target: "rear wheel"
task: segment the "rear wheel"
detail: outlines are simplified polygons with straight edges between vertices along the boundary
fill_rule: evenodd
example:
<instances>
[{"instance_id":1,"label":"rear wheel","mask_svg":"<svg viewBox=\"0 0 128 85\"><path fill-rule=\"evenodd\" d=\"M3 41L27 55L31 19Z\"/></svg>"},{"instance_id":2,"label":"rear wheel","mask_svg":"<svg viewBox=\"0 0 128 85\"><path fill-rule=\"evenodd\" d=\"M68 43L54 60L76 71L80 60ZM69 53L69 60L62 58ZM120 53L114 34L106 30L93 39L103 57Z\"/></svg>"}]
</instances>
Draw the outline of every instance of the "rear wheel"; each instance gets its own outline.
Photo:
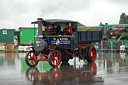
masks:
<instances>
[{"instance_id":1,"label":"rear wheel","mask_svg":"<svg viewBox=\"0 0 128 85\"><path fill-rule=\"evenodd\" d=\"M70 55L64 52L63 51L62 59L62 63L68 63L69 59L70 59Z\"/></svg>"},{"instance_id":2,"label":"rear wheel","mask_svg":"<svg viewBox=\"0 0 128 85\"><path fill-rule=\"evenodd\" d=\"M25 57L25 61L28 66L33 67L37 65L38 63L38 61L34 60L37 58L36 55L33 50L29 51L28 51Z\"/></svg>"},{"instance_id":3,"label":"rear wheel","mask_svg":"<svg viewBox=\"0 0 128 85\"><path fill-rule=\"evenodd\" d=\"M56 67L61 63L61 53L59 51L55 50L51 52L50 52L48 56L48 61L51 66Z\"/></svg>"},{"instance_id":4,"label":"rear wheel","mask_svg":"<svg viewBox=\"0 0 128 85\"><path fill-rule=\"evenodd\" d=\"M85 49L80 47L79 50L79 58L81 59L85 59L86 57L85 53L86 53Z\"/></svg>"},{"instance_id":5,"label":"rear wheel","mask_svg":"<svg viewBox=\"0 0 128 85\"><path fill-rule=\"evenodd\" d=\"M90 46L88 50L87 56L88 54L87 59L87 61L90 62L92 62L96 60L96 52L97 54L95 47L91 46Z\"/></svg>"}]
</instances>

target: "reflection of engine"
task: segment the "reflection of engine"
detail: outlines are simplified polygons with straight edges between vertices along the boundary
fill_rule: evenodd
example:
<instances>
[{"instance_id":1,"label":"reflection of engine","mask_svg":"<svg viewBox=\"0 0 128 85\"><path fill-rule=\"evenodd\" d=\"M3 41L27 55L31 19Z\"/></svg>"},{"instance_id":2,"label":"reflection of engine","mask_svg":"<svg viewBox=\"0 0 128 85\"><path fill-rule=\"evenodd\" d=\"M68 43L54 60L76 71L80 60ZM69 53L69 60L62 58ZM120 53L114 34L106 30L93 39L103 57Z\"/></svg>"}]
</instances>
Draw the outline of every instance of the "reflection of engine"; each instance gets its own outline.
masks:
<instances>
[{"instance_id":1,"label":"reflection of engine","mask_svg":"<svg viewBox=\"0 0 128 85\"><path fill-rule=\"evenodd\" d=\"M67 85L67 84L70 85L70 84L75 85L90 83L95 83L93 84L99 83L97 84L99 85L99 84L102 85L103 82L101 81L103 81L101 77L95 77L95 76L97 72L97 67L95 63L88 63L88 64L83 66L83 68L78 69L77 67L77 69L72 66L69 65L69 63L64 64L62 63L60 67L61 68L51 68L49 72L39 72L39 70L37 68L33 67L34 68L29 68L26 72L26 76L28 80L33 82L33 85L43 84L44 85L58 84ZM97 80L100 81L102 82L97 82Z\"/></svg>"}]
</instances>

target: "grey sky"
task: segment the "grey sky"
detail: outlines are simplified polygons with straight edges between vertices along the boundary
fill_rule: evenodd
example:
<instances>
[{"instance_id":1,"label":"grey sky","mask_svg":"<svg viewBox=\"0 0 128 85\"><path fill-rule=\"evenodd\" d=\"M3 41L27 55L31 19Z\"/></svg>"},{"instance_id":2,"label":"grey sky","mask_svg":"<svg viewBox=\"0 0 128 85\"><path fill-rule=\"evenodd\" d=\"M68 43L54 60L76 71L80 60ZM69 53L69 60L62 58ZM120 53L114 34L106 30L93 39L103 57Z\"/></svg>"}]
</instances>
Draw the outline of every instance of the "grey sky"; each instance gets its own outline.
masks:
<instances>
[{"instance_id":1,"label":"grey sky","mask_svg":"<svg viewBox=\"0 0 128 85\"><path fill-rule=\"evenodd\" d=\"M119 20L119 17L122 12L126 12L124 13L128 14L128 0L0 0L0 29L5 28L13 29L17 29L20 27L28 27L33 25L29 24L33 21L34 21L39 17L41 17L45 19L51 19L49 18L55 19L53 18L64 19L69 19L81 22L81 23L86 25L89 26L99 25L100 22L105 23L114 24L118 24Z\"/></svg>"}]
</instances>

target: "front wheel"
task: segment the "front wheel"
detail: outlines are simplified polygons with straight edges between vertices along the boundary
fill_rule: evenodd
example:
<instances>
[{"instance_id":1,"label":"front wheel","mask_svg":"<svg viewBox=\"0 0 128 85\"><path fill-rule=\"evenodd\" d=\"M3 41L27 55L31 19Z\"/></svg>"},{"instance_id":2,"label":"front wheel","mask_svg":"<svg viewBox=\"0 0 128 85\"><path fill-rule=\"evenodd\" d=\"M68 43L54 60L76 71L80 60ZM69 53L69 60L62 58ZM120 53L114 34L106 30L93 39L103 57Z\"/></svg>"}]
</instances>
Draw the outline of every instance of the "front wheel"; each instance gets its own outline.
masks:
<instances>
[{"instance_id":1,"label":"front wheel","mask_svg":"<svg viewBox=\"0 0 128 85\"><path fill-rule=\"evenodd\" d=\"M38 61L34 59L36 59L37 58L33 50L29 51L28 51L25 57L25 61L28 66L33 67L37 65L38 63Z\"/></svg>"},{"instance_id":2,"label":"front wheel","mask_svg":"<svg viewBox=\"0 0 128 85\"><path fill-rule=\"evenodd\" d=\"M48 56L48 61L51 66L56 67L61 63L61 53L59 51L55 50L51 52L50 52Z\"/></svg>"}]
</instances>

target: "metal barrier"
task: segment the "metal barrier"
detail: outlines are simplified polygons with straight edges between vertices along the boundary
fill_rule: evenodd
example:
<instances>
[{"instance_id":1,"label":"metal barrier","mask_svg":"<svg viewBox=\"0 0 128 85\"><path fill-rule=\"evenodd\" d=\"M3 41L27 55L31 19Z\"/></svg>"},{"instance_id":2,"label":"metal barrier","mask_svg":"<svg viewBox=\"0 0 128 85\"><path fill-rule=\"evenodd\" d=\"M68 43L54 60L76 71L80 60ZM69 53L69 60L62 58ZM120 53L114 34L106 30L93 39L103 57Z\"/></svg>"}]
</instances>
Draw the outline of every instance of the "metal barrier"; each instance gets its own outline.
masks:
<instances>
[{"instance_id":1,"label":"metal barrier","mask_svg":"<svg viewBox=\"0 0 128 85\"><path fill-rule=\"evenodd\" d=\"M119 40L111 40L107 41L101 41L98 45L100 51L107 52L112 52L116 51L123 52L128 51L127 49L128 47L128 40L122 41L124 40L117 41Z\"/></svg>"}]
</instances>

